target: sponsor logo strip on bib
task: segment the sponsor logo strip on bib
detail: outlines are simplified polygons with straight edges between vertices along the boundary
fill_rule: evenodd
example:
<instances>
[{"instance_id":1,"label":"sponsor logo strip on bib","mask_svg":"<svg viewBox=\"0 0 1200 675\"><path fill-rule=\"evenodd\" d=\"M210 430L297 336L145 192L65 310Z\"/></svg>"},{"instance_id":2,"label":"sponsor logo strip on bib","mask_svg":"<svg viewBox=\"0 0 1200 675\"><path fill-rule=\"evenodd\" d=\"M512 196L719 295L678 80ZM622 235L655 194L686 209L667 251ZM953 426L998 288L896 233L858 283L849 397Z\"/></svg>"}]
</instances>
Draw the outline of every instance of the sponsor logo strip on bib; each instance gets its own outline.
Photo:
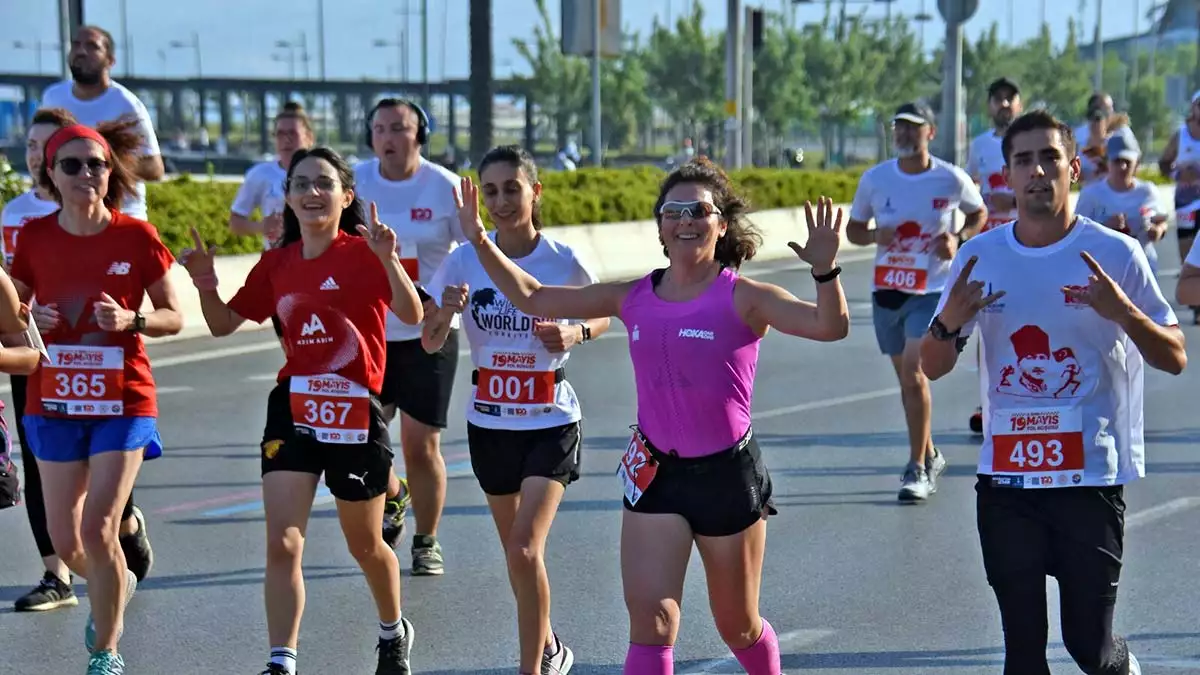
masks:
<instances>
[{"instance_id":1,"label":"sponsor logo strip on bib","mask_svg":"<svg viewBox=\"0 0 1200 675\"><path fill-rule=\"evenodd\" d=\"M644 444L639 433L635 432L626 451L622 457L617 472L623 483L624 495L631 505L635 505L654 479L659 466L653 460L650 453Z\"/></svg>"},{"instance_id":2,"label":"sponsor logo strip on bib","mask_svg":"<svg viewBox=\"0 0 1200 675\"><path fill-rule=\"evenodd\" d=\"M1038 488L1066 487L1080 484L1083 479L1085 464L1081 411L1077 408L1047 408L1030 410L1001 410L992 415L992 433L993 453L992 472L1003 484L1011 487Z\"/></svg>"},{"instance_id":3,"label":"sponsor logo strip on bib","mask_svg":"<svg viewBox=\"0 0 1200 675\"><path fill-rule=\"evenodd\" d=\"M318 376L292 376L290 387L290 406L296 431L310 436L319 442L333 444L360 444L368 441L371 413L369 392L365 387L337 375L326 374Z\"/></svg>"},{"instance_id":4,"label":"sponsor logo strip on bib","mask_svg":"<svg viewBox=\"0 0 1200 675\"><path fill-rule=\"evenodd\" d=\"M49 360L41 369L42 408L45 413L69 416L121 416L124 411L123 401L124 383L124 357L122 347L110 347L51 345L48 350Z\"/></svg>"}]
</instances>

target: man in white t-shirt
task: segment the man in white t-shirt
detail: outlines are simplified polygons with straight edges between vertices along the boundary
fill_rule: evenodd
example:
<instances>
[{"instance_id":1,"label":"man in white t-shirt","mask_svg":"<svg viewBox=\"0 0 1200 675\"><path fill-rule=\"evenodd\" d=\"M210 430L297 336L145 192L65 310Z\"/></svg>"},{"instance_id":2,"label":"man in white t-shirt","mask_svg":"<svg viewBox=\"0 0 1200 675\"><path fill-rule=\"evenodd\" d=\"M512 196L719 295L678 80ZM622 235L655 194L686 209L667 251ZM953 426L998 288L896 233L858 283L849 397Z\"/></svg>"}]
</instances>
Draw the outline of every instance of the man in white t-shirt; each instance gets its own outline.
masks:
<instances>
[{"instance_id":1,"label":"man in white t-shirt","mask_svg":"<svg viewBox=\"0 0 1200 675\"><path fill-rule=\"evenodd\" d=\"M903 473L898 498L905 503L925 501L936 489L937 477L946 469L945 459L933 444L931 433L931 405L928 381L920 371L919 344L937 304L960 240L979 231L988 218L978 187L962 169L929 155L929 144L935 134L932 112L924 104L910 103L900 107L893 118L896 159L886 161L866 171L861 178L851 208L847 237L855 245L877 244L873 289L873 317L879 349L890 358L901 385L901 397L909 434L910 457ZM955 225L955 210L967 215L961 231ZM876 227L867 227L872 218Z\"/></svg>"},{"instance_id":2,"label":"man in white t-shirt","mask_svg":"<svg viewBox=\"0 0 1200 675\"><path fill-rule=\"evenodd\" d=\"M1081 169L1071 129L1043 110L1016 119L1003 140L1009 181L1017 197L1018 218L1012 226L995 229L966 242L950 270L954 283L942 298L921 349L923 369L934 380L950 372L973 329L982 344L981 388L986 422L977 473L977 519L986 576L997 598L1005 640L1005 675L1049 674L1046 656L1046 576L1056 577L1061 596L1064 646L1084 672L1102 675L1140 675L1140 668L1123 638L1112 635L1113 619L1124 546L1124 485L1144 475L1143 366L1178 374L1186 366L1185 340L1172 309L1162 295L1140 246L1131 238L1072 212L1068 197Z\"/></svg>"},{"instance_id":3,"label":"man in white t-shirt","mask_svg":"<svg viewBox=\"0 0 1200 675\"><path fill-rule=\"evenodd\" d=\"M114 43L111 34L99 27L84 26L76 30L68 59L73 80L56 83L45 90L41 103L42 108L55 107L64 108L73 114L80 123L94 127L101 122L112 122L124 117L133 117L138 121L137 129L144 141L139 162L132 170L143 181L158 181L164 176L164 167L157 138L146 107L133 93L118 83L111 80L110 73L115 62ZM148 219L145 185L139 181L136 192L120 209L123 213L142 220Z\"/></svg>"},{"instance_id":4,"label":"man in white t-shirt","mask_svg":"<svg viewBox=\"0 0 1200 675\"><path fill-rule=\"evenodd\" d=\"M438 268L456 245L466 241L459 225L455 197L460 177L424 159L420 153L429 136L429 121L424 111L412 101L391 98L380 100L367 116L367 142L376 157L355 166L356 193L367 204L376 203L380 220L396 231L400 261L416 285L429 314L438 307L426 290ZM389 314L387 329L388 344L384 385L380 398L389 419L399 410L401 439L416 526L412 548L414 575L440 575L444 573L442 551L436 537L447 488L445 463L440 451L440 432L446 427L459 350L457 317L443 349L430 355L421 346L422 325L407 326ZM389 485L384 537L393 545L400 535L404 508L398 497L405 490L397 478Z\"/></svg>"}]
</instances>

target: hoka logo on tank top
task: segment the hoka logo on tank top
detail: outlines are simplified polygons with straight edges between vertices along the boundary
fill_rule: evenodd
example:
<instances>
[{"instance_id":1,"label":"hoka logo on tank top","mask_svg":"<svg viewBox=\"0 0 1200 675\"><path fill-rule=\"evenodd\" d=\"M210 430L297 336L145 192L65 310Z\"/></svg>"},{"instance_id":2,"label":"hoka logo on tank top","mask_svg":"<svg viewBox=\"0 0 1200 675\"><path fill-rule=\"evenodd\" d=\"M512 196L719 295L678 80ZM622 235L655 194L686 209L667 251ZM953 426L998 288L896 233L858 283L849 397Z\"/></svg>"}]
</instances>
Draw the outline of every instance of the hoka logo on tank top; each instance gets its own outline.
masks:
<instances>
[{"instance_id":1,"label":"hoka logo on tank top","mask_svg":"<svg viewBox=\"0 0 1200 675\"><path fill-rule=\"evenodd\" d=\"M536 322L541 320L523 314L496 289L486 287L473 290L470 299L470 314L477 326L492 335L502 336L527 335L531 333Z\"/></svg>"}]
</instances>

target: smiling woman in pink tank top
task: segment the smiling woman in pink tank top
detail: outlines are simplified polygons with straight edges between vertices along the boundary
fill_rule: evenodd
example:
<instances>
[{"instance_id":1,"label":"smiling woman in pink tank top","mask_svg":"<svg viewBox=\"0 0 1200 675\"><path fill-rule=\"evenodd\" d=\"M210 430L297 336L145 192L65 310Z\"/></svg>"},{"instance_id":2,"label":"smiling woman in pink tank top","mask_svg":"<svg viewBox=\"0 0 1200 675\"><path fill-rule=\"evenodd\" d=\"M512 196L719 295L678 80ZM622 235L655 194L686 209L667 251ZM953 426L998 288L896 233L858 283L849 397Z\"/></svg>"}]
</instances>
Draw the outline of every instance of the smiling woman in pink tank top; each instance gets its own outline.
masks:
<instances>
[{"instance_id":1,"label":"smiling woman in pink tank top","mask_svg":"<svg viewBox=\"0 0 1200 675\"><path fill-rule=\"evenodd\" d=\"M624 668L625 675L670 675L673 671L673 647L678 631L683 580L693 545L698 548L709 580L711 605L718 632L749 675L781 675L778 640L769 623L759 615L758 601L768 515L774 514L770 478L751 429L752 393L760 341L770 327L789 335L823 341L839 341L849 333L849 316L836 265L842 219L826 197L806 207L808 234L806 245L788 244L810 266L818 289L816 304L803 301L781 287L740 276L736 270L756 252L762 237L746 219L748 207L727 176L705 157L677 167L663 182L655 209L660 241L669 264L639 280L574 287L544 286L503 255L479 223L463 229L496 287L521 311L534 316L587 319L617 316L626 324L637 389L637 426L617 471L625 486L621 549L623 584L630 621L630 644ZM470 178L462 179L462 197L469 203L478 197Z\"/></svg>"}]
</instances>

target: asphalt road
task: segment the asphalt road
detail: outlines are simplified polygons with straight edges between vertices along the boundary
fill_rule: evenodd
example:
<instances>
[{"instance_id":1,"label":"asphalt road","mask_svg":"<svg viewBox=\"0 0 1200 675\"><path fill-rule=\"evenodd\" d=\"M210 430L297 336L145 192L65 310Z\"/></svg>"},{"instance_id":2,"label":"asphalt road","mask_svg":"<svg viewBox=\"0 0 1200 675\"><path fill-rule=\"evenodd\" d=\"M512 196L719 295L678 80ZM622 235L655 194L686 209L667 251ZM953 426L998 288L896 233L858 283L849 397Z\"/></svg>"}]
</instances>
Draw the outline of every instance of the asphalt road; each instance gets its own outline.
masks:
<instances>
[{"instance_id":1,"label":"asphalt road","mask_svg":"<svg viewBox=\"0 0 1200 675\"><path fill-rule=\"evenodd\" d=\"M899 507L895 497L907 452L902 413L892 368L876 349L869 314L869 264L850 262L844 275L854 314L851 337L835 345L814 344L773 334L764 342L756 391L756 428L775 481L779 517L771 519L761 608L781 635L784 671L792 674L999 673L1003 643L993 599L984 579L974 524L974 476L977 445L964 427L977 401L975 373L965 365L934 387L936 440L951 462L938 494L925 506ZM132 674L258 673L267 657L261 584L264 556L258 449L266 395L281 357L270 332L252 332L227 339L186 341L153 347L167 455L145 466L137 486L157 555L156 566L130 606L122 650ZM1191 400L1200 388L1200 363L1177 378L1153 371L1146 378L1149 478L1128 489L1129 532L1117 625L1129 638L1147 673L1200 673L1200 629L1196 628L1195 529L1200 463L1192 452L1200 436ZM569 489L547 547L555 629L576 653L579 674L620 673L628 637L617 562L621 490L613 473L634 415L633 383L626 348L621 339L604 339L577 351L570 373L585 409L584 478ZM517 659L515 612L494 527L467 461L463 417L468 368L463 365L444 449L452 477L441 535L448 568L444 578L404 578L404 612L418 627L413 666L420 673L513 673ZM364 582L342 540L331 503L318 498L306 550L308 602L299 651L300 673L372 673L377 620ZM21 507L0 514L0 674L47 675L84 670L81 636L88 605L37 615L13 614L10 604L42 575ZM692 558L677 656L679 673L741 673L720 641L709 616L698 555ZM748 269L810 298L814 288L806 270L775 265ZM1075 673L1056 627L1050 635L1055 673ZM1173 240L1162 253L1163 268L1177 267ZM1162 280L1169 296L1175 281L1169 269ZM1200 332L1188 326L1188 336L1200 345Z\"/></svg>"}]
</instances>

